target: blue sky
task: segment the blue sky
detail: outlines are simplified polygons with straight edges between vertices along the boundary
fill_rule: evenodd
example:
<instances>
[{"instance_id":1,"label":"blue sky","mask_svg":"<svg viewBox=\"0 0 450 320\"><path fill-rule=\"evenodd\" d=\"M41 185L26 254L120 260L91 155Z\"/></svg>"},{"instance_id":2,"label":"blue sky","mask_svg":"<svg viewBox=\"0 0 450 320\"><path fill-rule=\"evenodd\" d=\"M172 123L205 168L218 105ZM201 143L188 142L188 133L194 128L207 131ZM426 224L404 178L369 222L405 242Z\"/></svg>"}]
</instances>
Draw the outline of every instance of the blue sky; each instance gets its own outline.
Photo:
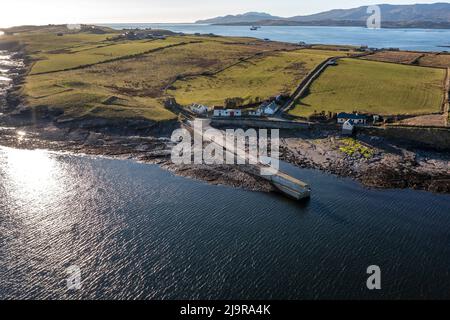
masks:
<instances>
[{"instance_id":1,"label":"blue sky","mask_svg":"<svg viewBox=\"0 0 450 320\"><path fill-rule=\"evenodd\" d=\"M304 15L337 8L348 8L379 3L404 4L410 4L415 2L410 0L388 0L384 2L379 0L347 0L343 1L329 0L202 0L76 0L69 1L65 0L2 0L0 4L0 26L7 26L27 24L72 23L97 23L120 22L190 22L200 19L221 15L242 13L250 11L268 12L275 15L284 16ZM418 3L431 3L438 2L438 0L419 0Z\"/></svg>"}]
</instances>

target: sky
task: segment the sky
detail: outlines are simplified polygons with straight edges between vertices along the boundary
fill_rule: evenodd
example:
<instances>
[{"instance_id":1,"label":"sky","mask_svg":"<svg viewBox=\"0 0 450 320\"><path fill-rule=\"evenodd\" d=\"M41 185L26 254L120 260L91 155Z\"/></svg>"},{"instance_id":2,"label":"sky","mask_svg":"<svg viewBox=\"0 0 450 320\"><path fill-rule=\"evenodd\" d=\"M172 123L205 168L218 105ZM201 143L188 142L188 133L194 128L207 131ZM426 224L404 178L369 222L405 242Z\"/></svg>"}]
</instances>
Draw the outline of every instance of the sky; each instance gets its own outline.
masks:
<instances>
[{"instance_id":1,"label":"sky","mask_svg":"<svg viewBox=\"0 0 450 320\"><path fill-rule=\"evenodd\" d=\"M27 24L90 23L161 23L192 22L201 19L230 14L244 13L250 11L266 12L275 15L285 17L310 14L337 8L349 8L380 3L401 4L410 4L416 2L409 0L345 0L341 1L331 0L71 0L0 0L0 27L14 26ZM418 0L419 3L430 3L439 2L439 0Z\"/></svg>"}]
</instances>

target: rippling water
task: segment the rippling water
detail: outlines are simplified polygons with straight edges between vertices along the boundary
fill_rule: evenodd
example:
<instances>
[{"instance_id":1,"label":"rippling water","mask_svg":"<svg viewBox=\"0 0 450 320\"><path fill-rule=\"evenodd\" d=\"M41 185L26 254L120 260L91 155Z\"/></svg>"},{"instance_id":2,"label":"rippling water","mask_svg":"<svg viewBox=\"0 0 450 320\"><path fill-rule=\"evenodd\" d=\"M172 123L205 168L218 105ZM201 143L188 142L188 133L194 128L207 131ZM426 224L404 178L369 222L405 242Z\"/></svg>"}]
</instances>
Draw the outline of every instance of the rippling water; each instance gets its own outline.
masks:
<instances>
[{"instance_id":1,"label":"rippling water","mask_svg":"<svg viewBox=\"0 0 450 320\"><path fill-rule=\"evenodd\" d=\"M107 24L107 26L119 29L128 28L145 28L149 27L157 29L164 29L176 32L193 33L201 33L206 34L211 33L224 36L245 36L261 38L261 39L268 38L272 40L296 43L302 41L311 43L353 45L358 46L363 45L367 45L371 47L382 48L394 47L406 50L435 51L442 51L450 49L442 46L450 46L450 30L446 29L382 29L376 30L359 27L325 27L293 26L265 26L257 31L251 31L248 26L222 26L195 24Z\"/></svg>"},{"instance_id":2,"label":"rippling water","mask_svg":"<svg viewBox=\"0 0 450 320\"><path fill-rule=\"evenodd\" d=\"M155 166L127 161L0 148L0 298L60 298L169 299L288 298L411 298L450 297L448 286L450 258L450 196L406 190L368 190L351 181L309 170L294 170L313 186L313 197L308 203L297 203L278 195L244 191L222 186L215 186L175 176ZM383 274L383 292L371 293L365 289L367 266L380 264ZM66 289L66 267L78 265L82 273L82 290L72 292Z\"/></svg>"}]
</instances>

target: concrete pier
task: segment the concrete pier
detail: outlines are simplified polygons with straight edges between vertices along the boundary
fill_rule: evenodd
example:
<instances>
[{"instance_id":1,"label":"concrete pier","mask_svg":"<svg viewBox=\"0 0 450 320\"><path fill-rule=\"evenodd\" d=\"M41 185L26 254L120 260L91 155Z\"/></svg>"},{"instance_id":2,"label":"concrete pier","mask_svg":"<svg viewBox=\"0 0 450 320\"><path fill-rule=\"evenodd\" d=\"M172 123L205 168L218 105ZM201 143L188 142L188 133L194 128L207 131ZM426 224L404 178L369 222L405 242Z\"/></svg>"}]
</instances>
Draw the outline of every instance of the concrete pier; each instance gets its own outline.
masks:
<instances>
[{"instance_id":1,"label":"concrete pier","mask_svg":"<svg viewBox=\"0 0 450 320\"><path fill-rule=\"evenodd\" d=\"M311 189L308 184L288 174L262 163L254 158L252 163L258 163L251 166L251 170L243 166L241 170L260 177L268 181L282 193L291 198L298 200L309 198L311 194ZM215 143L220 147L224 149L226 153L230 153L237 159L242 159L242 155L247 155L250 161L251 156L247 154L244 150L228 150L226 144L215 141L213 137L209 137L205 132L209 129L215 129L210 126L210 120L202 119L195 119L202 122L202 128L203 132L201 132L204 141L210 141L211 143ZM266 163L275 163L275 159L268 162L269 158L264 161ZM190 127L195 133L195 129L191 122L189 123ZM265 175L261 173L265 171ZM225 132L222 131L224 135L225 137Z\"/></svg>"},{"instance_id":2,"label":"concrete pier","mask_svg":"<svg viewBox=\"0 0 450 320\"><path fill-rule=\"evenodd\" d=\"M269 177L274 186L282 192L288 196L294 199L299 200L309 198L311 194L311 190L309 185L300 180L293 177L285 173L279 171L279 172Z\"/></svg>"}]
</instances>

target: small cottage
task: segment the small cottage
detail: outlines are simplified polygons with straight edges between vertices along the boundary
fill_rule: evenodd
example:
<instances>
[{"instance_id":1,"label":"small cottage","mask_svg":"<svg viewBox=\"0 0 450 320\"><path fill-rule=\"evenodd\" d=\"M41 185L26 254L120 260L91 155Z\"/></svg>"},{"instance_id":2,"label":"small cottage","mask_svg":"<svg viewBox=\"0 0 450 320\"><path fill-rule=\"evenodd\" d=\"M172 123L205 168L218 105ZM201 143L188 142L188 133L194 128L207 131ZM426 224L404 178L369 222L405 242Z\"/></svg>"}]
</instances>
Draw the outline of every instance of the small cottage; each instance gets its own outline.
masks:
<instances>
[{"instance_id":1,"label":"small cottage","mask_svg":"<svg viewBox=\"0 0 450 320\"><path fill-rule=\"evenodd\" d=\"M353 120L348 120L343 124L342 129L342 134L345 135L352 135L354 130L354 125Z\"/></svg>"},{"instance_id":2,"label":"small cottage","mask_svg":"<svg viewBox=\"0 0 450 320\"><path fill-rule=\"evenodd\" d=\"M215 107L213 114L214 117L241 117L242 115L242 110L238 109L225 109L222 107Z\"/></svg>"},{"instance_id":3,"label":"small cottage","mask_svg":"<svg viewBox=\"0 0 450 320\"><path fill-rule=\"evenodd\" d=\"M198 104L193 104L190 108L192 112L196 113L197 114L206 114L209 110L210 109L206 106Z\"/></svg>"},{"instance_id":4,"label":"small cottage","mask_svg":"<svg viewBox=\"0 0 450 320\"><path fill-rule=\"evenodd\" d=\"M273 115L278 111L279 107L275 101L274 101L269 104L263 107L263 110L264 114L269 115Z\"/></svg>"},{"instance_id":5,"label":"small cottage","mask_svg":"<svg viewBox=\"0 0 450 320\"><path fill-rule=\"evenodd\" d=\"M214 107L213 116L216 117L226 116L226 110L222 107Z\"/></svg>"}]
</instances>

